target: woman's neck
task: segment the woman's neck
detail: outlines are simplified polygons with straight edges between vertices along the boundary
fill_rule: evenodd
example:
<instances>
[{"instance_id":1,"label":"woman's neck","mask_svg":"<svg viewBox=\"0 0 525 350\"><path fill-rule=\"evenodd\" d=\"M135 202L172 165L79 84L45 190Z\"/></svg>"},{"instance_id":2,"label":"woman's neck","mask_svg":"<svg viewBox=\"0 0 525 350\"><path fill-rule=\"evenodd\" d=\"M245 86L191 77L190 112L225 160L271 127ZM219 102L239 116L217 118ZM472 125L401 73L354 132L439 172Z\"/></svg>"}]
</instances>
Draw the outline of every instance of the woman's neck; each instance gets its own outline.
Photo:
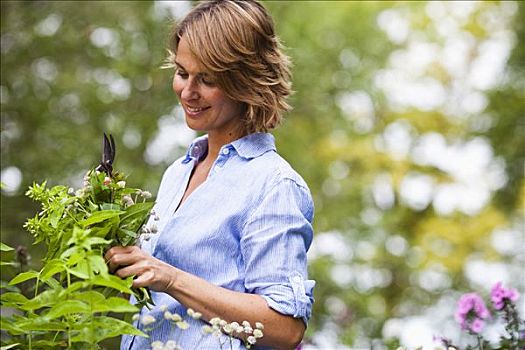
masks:
<instances>
[{"instance_id":1,"label":"woman's neck","mask_svg":"<svg viewBox=\"0 0 525 350\"><path fill-rule=\"evenodd\" d=\"M207 161L214 162L217 158L220 150L224 145L232 142L246 135L246 132L237 132L233 131L226 134L216 135L212 133L208 133L208 153L204 161L209 162Z\"/></svg>"}]
</instances>

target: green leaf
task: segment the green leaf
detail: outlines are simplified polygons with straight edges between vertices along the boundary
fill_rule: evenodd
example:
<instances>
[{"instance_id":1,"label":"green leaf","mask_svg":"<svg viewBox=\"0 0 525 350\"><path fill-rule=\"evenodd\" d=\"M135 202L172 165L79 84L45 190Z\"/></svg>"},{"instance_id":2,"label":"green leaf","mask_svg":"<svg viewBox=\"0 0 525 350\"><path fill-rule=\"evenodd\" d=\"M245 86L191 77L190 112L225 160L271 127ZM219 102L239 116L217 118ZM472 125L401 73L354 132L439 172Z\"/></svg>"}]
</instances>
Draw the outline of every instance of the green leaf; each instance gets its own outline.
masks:
<instances>
[{"instance_id":1,"label":"green leaf","mask_svg":"<svg viewBox=\"0 0 525 350\"><path fill-rule=\"evenodd\" d=\"M9 345L0 347L0 350L7 350L15 348L18 345L20 345L20 343L16 343Z\"/></svg>"},{"instance_id":2,"label":"green leaf","mask_svg":"<svg viewBox=\"0 0 525 350\"><path fill-rule=\"evenodd\" d=\"M123 334L137 335L139 336L148 337L148 335L137 329L128 323L118 319L106 316L98 316L93 318L92 324L88 325L79 323L74 325L74 329L80 332L77 336L71 338L71 342L79 342L98 343L105 339L119 336Z\"/></svg>"},{"instance_id":3,"label":"green leaf","mask_svg":"<svg viewBox=\"0 0 525 350\"><path fill-rule=\"evenodd\" d=\"M88 263L90 264L92 271L96 273L100 273L103 277L104 276L108 275L108 268L105 261L103 257L95 255L92 255L88 256Z\"/></svg>"},{"instance_id":4,"label":"green leaf","mask_svg":"<svg viewBox=\"0 0 525 350\"><path fill-rule=\"evenodd\" d=\"M87 291L83 292L77 293L71 295L71 298L84 301L87 303L92 304L104 303L106 300L105 296L101 293L96 291Z\"/></svg>"},{"instance_id":5,"label":"green leaf","mask_svg":"<svg viewBox=\"0 0 525 350\"><path fill-rule=\"evenodd\" d=\"M141 203L137 203L127 208L124 215L121 216L121 220L122 222L126 222L132 219L137 218L146 219L149 214L155 203L153 202L145 202Z\"/></svg>"},{"instance_id":6,"label":"green leaf","mask_svg":"<svg viewBox=\"0 0 525 350\"><path fill-rule=\"evenodd\" d=\"M95 277L90 281L92 284L101 286L108 287L115 289L123 293L131 294L133 293L130 287L132 282L132 278L127 278L129 279L124 280L112 275L102 276L100 275Z\"/></svg>"},{"instance_id":7,"label":"green leaf","mask_svg":"<svg viewBox=\"0 0 525 350\"><path fill-rule=\"evenodd\" d=\"M12 251L15 249L1 242L0 243L0 251Z\"/></svg>"},{"instance_id":8,"label":"green leaf","mask_svg":"<svg viewBox=\"0 0 525 350\"><path fill-rule=\"evenodd\" d=\"M80 260L76 266L69 268L67 268L67 271L77 277L85 280L89 278L89 268L88 264L86 260Z\"/></svg>"},{"instance_id":9,"label":"green leaf","mask_svg":"<svg viewBox=\"0 0 525 350\"><path fill-rule=\"evenodd\" d=\"M52 305L53 305L59 300L58 297L62 290L47 290L37 295L32 299L31 299L24 304L19 307L23 310L34 310Z\"/></svg>"},{"instance_id":10,"label":"green leaf","mask_svg":"<svg viewBox=\"0 0 525 350\"><path fill-rule=\"evenodd\" d=\"M46 281L54 275L61 272L65 271L66 268L62 260L55 259L47 262L43 269L41 270L40 274L39 279L43 281Z\"/></svg>"},{"instance_id":11,"label":"green leaf","mask_svg":"<svg viewBox=\"0 0 525 350\"><path fill-rule=\"evenodd\" d=\"M19 274L12 279L9 283L9 285L15 285L22 282L38 277L39 273L35 271L28 271Z\"/></svg>"},{"instance_id":12,"label":"green leaf","mask_svg":"<svg viewBox=\"0 0 525 350\"><path fill-rule=\"evenodd\" d=\"M50 320L66 315L70 314L83 313L91 313L91 307L85 303L79 300L67 300L55 305L50 309L48 313L43 316L47 319Z\"/></svg>"},{"instance_id":13,"label":"green leaf","mask_svg":"<svg viewBox=\"0 0 525 350\"><path fill-rule=\"evenodd\" d=\"M0 266L18 266L21 265L17 262L12 262L0 261Z\"/></svg>"},{"instance_id":14,"label":"green leaf","mask_svg":"<svg viewBox=\"0 0 525 350\"><path fill-rule=\"evenodd\" d=\"M102 211L98 211L94 213L88 218L84 220L83 220L79 223L82 227L86 227L94 224L99 223L112 218L117 217L122 214L126 212L118 210L104 210Z\"/></svg>"},{"instance_id":15,"label":"green leaf","mask_svg":"<svg viewBox=\"0 0 525 350\"><path fill-rule=\"evenodd\" d=\"M28 300L23 294L15 292L10 292L6 293L3 293L0 297L0 301L5 305L9 303L10 304L23 304L27 302Z\"/></svg>"},{"instance_id":16,"label":"green leaf","mask_svg":"<svg viewBox=\"0 0 525 350\"><path fill-rule=\"evenodd\" d=\"M113 203L103 203L102 205L101 203L101 208L103 211L112 210L116 210L120 211L121 210L121 206L117 204Z\"/></svg>"},{"instance_id":17,"label":"green leaf","mask_svg":"<svg viewBox=\"0 0 525 350\"><path fill-rule=\"evenodd\" d=\"M94 311L97 312L137 312L140 310L136 306L132 305L128 300L122 298L116 297L111 297L103 303L98 304L94 305Z\"/></svg>"},{"instance_id":18,"label":"green leaf","mask_svg":"<svg viewBox=\"0 0 525 350\"><path fill-rule=\"evenodd\" d=\"M31 319L26 319L15 323L15 326L23 330L28 331L67 331L67 325L61 322L51 322L47 319L42 317Z\"/></svg>"}]
</instances>

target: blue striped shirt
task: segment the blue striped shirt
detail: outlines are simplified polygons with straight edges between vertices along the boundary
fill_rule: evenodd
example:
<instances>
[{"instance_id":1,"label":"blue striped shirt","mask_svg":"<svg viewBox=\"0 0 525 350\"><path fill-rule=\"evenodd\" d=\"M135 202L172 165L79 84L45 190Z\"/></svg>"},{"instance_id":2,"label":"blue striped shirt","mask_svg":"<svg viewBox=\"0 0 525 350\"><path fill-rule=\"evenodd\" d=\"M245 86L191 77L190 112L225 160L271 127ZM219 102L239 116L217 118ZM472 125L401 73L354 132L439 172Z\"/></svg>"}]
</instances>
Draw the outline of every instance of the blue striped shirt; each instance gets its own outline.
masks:
<instances>
[{"instance_id":1,"label":"blue striped shirt","mask_svg":"<svg viewBox=\"0 0 525 350\"><path fill-rule=\"evenodd\" d=\"M269 307L283 314L303 319L306 323L310 316L313 300L313 288L316 282L307 279L307 251L313 239L312 221L314 212L312 197L306 183L276 151L273 135L266 133L254 133L223 146L205 181L176 209L183 196L193 169L199 160L207 151L207 135L197 138L190 146L185 156L174 162L166 171L162 179L154 209L161 220L155 221L151 218L147 225L157 225L158 233L142 243L142 248L157 258L185 271L200 277L215 285L239 292L258 294L265 299ZM153 341L175 340L182 349L219 349L219 339L213 335L202 336L201 327L207 323L201 320L194 320L186 316L186 308L168 294L152 292L155 307L150 310L143 308L140 316L151 315L156 319L155 329L149 332L150 338L123 336L121 349L149 349ZM163 316L166 306L168 311L182 315L191 326L186 330L175 330ZM234 338L233 349L245 349L240 341ZM145 329L140 322L135 322L138 328ZM229 349L229 340L224 347Z\"/></svg>"}]
</instances>

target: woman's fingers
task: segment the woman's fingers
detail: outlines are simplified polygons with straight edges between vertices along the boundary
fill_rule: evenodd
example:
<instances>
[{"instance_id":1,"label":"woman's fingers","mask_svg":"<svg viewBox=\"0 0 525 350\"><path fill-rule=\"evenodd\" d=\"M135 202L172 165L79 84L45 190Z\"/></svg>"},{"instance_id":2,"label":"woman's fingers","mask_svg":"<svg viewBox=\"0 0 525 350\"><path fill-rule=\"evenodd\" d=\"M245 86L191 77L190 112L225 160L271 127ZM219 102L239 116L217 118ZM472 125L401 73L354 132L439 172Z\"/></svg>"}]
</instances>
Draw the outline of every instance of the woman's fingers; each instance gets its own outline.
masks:
<instances>
[{"instance_id":1,"label":"woman's fingers","mask_svg":"<svg viewBox=\"0 0 525 350\"><path fill-rule=\"evenodd\" d=\"M110 273L114 273L120 267L134 264L135 262L143 259L143 254L139 247L133 246L128 247L114 247L110 249L106 252L105 257Z\"/></svg>"}]
</instances>

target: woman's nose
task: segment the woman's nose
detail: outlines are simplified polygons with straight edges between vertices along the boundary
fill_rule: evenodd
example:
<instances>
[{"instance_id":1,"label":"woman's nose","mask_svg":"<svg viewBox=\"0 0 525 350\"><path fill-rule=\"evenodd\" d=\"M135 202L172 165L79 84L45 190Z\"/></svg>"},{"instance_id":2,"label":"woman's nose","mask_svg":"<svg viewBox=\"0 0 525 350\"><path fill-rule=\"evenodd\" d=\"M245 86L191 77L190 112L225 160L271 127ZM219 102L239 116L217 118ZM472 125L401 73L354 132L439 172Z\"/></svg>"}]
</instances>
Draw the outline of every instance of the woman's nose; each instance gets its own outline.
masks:
<instances>
[{"instance_id":1,"label":"woman's nose","mask_svg":"<svg viewBox=\"0 0 525 350\"><path fill-rule=\"evenodd\" d=\"M190 78L186 80L186 85L185 83L181 93L181 98L186 100L197 99L200 95L199 96L198 86L196 83L195 79L191 78Z\"/></svg>"}]
</instances>

